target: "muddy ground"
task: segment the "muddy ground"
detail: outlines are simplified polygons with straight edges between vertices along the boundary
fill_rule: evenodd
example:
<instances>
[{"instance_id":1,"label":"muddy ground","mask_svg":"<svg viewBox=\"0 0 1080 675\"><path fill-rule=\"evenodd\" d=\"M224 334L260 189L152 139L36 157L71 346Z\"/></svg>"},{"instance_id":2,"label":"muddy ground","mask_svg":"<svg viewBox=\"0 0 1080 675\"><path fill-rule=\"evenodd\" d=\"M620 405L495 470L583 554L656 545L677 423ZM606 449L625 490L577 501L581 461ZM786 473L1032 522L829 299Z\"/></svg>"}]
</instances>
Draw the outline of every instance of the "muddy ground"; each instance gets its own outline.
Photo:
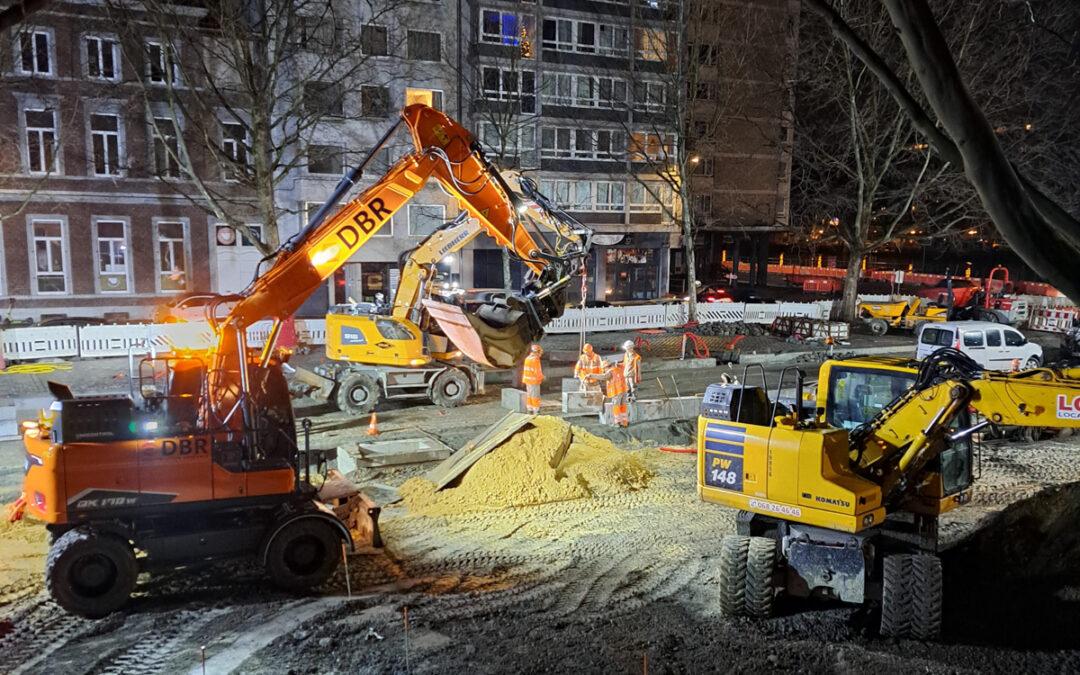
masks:
<instances>
[{"instance_id":1,"label":"muddy ground","mask_svg":"<svg viewBox=\"0 0 1080 675\"><path fill-rule=\"evenodd\" d=\"M685 672L783 670L813 671L1067 671L1080 669L1080 584L1075 523L1080 509L1080 442L1072 440L984 446L975 501L942 520L948 579L945 636L939 645L874 638L855 607L784 601L776 618L757 622L728 619L717 614L716 574L719 537L733 529L734 512L696 499L693 456L662 453L650 444L689 442L690 424L662 424L631 428L644 441L646 462L656 475L646 489L626 494L512 509L469 512L448 517L420 517L394 505L382 512L386 554L350 559L348 587L343 573L318 594L300 598L271 590L256 569L240 563L145 576L129 609L100 621L89 621L65 615L42 593L39 562L45 546L20 556L14 580L0 586L0 673L199 673L204 652L207 673L603 672ZM448 413L425 407L386 417L385 439L426 429L455 448L502 413L488 402ZM358 439L355 422L338 415L319 415L315 442L347 448ZM426 467L362 472L356 479L393 488ZM0 533L0 574L12 571L9 531ZM623 444L636 445L623 431L607 433Z\"/></svg>"}]
</instances>

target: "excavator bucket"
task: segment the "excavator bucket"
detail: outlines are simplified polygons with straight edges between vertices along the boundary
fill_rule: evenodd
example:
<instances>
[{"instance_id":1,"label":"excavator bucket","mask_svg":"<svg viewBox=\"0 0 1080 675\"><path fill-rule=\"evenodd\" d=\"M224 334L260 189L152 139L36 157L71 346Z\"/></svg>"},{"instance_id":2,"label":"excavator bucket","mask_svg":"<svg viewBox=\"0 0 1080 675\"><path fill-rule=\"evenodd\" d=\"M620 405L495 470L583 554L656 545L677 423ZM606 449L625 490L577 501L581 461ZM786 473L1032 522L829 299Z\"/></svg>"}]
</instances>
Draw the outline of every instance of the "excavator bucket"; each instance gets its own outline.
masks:
<instances>
[{"instance_id":1,"label":"excavator bucket","mask_svg":"<svg viewBox=\"0 0 1080 675\"><path fill-rule=\"evenodd\" d=\"M423 300L424 307L450 341L466 356L477 363L495 368L511 368L522 362L532 342L542 337L543 327L538 327L526 309L513 309L483 305L475 311L467 311L462 306L430 300Z\"/></svg>"}]
</instances>

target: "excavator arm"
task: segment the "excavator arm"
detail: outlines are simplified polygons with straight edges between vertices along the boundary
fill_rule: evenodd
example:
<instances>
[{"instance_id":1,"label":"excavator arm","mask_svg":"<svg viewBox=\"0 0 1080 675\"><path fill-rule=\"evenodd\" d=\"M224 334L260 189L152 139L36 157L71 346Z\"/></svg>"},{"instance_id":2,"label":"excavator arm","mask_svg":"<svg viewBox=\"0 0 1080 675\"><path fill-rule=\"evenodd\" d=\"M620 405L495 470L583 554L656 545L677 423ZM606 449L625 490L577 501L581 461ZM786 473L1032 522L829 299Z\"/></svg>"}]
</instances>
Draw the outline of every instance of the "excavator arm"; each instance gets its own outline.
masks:
<instances>
[{"instance_id":1,"label":"excavator arm","mask_svg":"<svg viewBox=\"0 0 1080 675\"><path fill-rule=\"evenodd\" d=\"M535 284L520 296L509 297L493 306L464 308L426 300L424 305L449 338L471 359L491 365L512 365L525 354L522 347L542 333L543 324L562 313L565 301L560 293L588 250L588 233L582 228L569 234L571 240L555 246L538 244L522 216L529 209L484 157L472 134L444 113L419 103L404 108L400 120L409 128L416 150L402 157L380 180L331 214L340 198L353 186L364 168L398 126L390 129L364 162L343 179L334 194L307 226L278 251L269 270L254 280L242 294L221 299L236 302L222 322L215 321L215 306L208 313L219 340L211 356L211 392L227 392L214 406L220 411L236 401L237 385L244 390L249 379L245 330L255 322L270 318L274 324L257 365L264 366L269 362L282 320L290 315L434 177L478 223L483 231L522 260L535 277ZM547 239L534 227L544 244Z\"/></svg>"},{"instance_id":2,"label":"excavator arm","mask_svg":"<svg viewBox=\"0 0 1080 675\"><path fill-rule=\"evenodd\" d=\"M985 371L967 356L953 349L941 349L928 357L921 368L914 386L886 407L874 419L851 433L852 465L857 473L881 485L884 500L901 496L907 487L915 482L922 468L941 453L950 441L959 440L991 423L1006 426L1054 428L1080 428L1080 369L1059 370L1042 368L1013 373ZM966 410L974 411L986 419L966 429L953 430L958 416Z\"/></svg>"}]
</instances>

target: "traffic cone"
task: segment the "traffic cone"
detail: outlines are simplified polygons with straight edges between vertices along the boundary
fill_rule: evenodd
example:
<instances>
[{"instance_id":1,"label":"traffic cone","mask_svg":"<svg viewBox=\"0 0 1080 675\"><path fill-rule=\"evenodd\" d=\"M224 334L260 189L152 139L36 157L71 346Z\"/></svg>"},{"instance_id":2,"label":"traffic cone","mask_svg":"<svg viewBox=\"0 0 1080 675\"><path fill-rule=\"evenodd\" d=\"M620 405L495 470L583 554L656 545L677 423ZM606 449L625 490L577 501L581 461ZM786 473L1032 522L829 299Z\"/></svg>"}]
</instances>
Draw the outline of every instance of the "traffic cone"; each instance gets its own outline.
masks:
<instances>
[{"instance_id":1,"label":"traffic cone","mask_svg":"<svg viewBox=\"0 0 1080 675\"><path fill-rule=\"evenodd\" d=\"M377 413L373 412L371 415L367 431L367 435L371 436L375 436L379 435L377 424Z\"/></svg>"}]
</instances>

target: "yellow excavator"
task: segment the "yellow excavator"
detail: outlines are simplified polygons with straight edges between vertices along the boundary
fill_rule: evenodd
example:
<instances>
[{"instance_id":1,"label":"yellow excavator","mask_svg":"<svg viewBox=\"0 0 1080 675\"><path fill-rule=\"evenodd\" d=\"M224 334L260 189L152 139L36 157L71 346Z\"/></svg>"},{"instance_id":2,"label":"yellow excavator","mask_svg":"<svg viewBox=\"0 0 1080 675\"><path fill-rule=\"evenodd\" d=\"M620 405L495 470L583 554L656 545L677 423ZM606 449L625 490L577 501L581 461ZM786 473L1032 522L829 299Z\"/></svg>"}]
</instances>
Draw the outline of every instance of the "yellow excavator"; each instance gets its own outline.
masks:
<instances>
[{"instance_id":1,"label":"yellow excavator","mask_svg":"<svg viewBox=\"0 0 1080 675\"><path fill-rule=\"evenodd\" d=\"M779 386L793 369L796 401L803 401L801 370L786 368L771 400L765 388L730 382L709 385L698 421L698 490L702 500L738 509L737 534L724 536L720 544L720 603L724 614L762 617L771 614L776 595L830 598L852 603L867 603L878 612L881 635L933 640L940 632L942 616L942 567L938 556L937 517L971 500L973 434L988 425L1054 428L1080 428L1080 369L1042 368L1008 374L985 371L963 353L946 347L920 363L912 378L909 365L885 360L880 363L825 362L820 372L817 410L782 406ZM972 424L971 411L984 419Z\"/></svg>"},{"instance_id":2,"label":"yellow excavator","mask_svg":"<svg viewBox=\"0 0 1080 675\"><path fill-rule=\"evenodd\" d=\"M309 372L298 368L296 378L316 389L316 396L332 402L339 410L359 415L373 411L382 399L427 399L439 406L455 407L464 403L471 394L484 392L484 367L508 368L518 364L532 341L540 337L544 323L557 311L554 305L565 301L564 283L577 269L559 263L557 285L543 284L535 268L551 277L558 261L579 260L588 246L591 232L540 194L533 180L514 173L508 182L516 184L517 216L544 244L547 254L529 263L523 288L514 293L497 290L466 291L442 289L435 284L436 263L457 252L486 232L484 227L464 209L457 218L435 231L404 256L399 285L389 312L370 305L352 303L334 308L326 315L326 361ZM542 316L517 299L522 293L543 298L547 308ZM522 261L528 254L516 236L501 244ZM516 330L491 331L487 320L498 325L514 325ZM459 346L446 335L451 332Z\"/></svg>"}]
</instances>

